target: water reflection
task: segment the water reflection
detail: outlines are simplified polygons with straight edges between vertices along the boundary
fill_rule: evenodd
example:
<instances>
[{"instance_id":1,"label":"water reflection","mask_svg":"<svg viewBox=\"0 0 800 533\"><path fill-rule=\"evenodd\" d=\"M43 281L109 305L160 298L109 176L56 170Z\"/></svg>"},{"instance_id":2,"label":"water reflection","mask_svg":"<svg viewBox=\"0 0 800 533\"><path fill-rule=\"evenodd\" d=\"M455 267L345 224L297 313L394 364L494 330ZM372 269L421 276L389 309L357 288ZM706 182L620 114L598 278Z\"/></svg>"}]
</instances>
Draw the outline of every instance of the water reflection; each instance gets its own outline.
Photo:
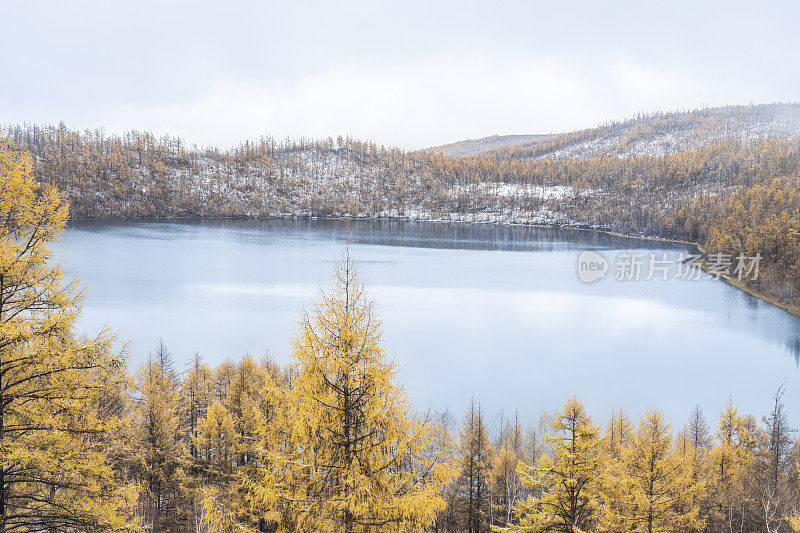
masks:
<instances>
[{"instance_id":1,"label":"water reflection","mask_svg":"<svg viewBox=\"0 0 800 533\"><path fill-rule=\"evenodd\" d=\"M715 280L618 282L611 276L589 286L578 281L575 262L581 250L592 249L611 259L618 251L665 252L672 259L690 251L685 245L616 237L602 233L549 228L372 221L227 221L73 223L56 250L68 274L78 275L89 288L81 326L89 333L107 324L129 339L133 363L139 362L161 337L180 360L199 350L210 363L269 350L281 363L288 360L292 335L300 310L329 279L331 265L348 240L383 317L386 345L401 370L401 376L416 405L461 410L474 394L489 411L518 408L527 419L535 420L541 410L553 410L572 393L582 397L601 421L614 407L625 406L633 416L650 405L662 407L673 421L681 421L697 402L713 414L732 396L742 411L757 414L767 411L771 392L787 378L787 406L794 410L800 360L800 319L724 283Z\"/></svg>"}]
</instances>

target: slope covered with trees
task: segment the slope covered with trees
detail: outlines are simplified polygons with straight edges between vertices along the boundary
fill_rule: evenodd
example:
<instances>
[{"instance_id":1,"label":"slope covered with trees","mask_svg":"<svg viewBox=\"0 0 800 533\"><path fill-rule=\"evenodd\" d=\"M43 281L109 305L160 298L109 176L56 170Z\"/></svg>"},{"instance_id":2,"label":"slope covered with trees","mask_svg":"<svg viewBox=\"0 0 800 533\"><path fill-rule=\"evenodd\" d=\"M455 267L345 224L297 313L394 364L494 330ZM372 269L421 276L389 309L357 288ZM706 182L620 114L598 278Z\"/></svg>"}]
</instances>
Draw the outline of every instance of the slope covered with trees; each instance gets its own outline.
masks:
<instances>
[{"instance_id":1,"label":"slope covered with trees","mask_svg":"<svg viewBox=\"0 0 800 533\"><path fill-rule=\"evenodd\" d=\"M761 279L749 283L752 288L780 302L796 306L800 303L798 251L800 246L800 205L797 190L800 170L800 107L794 103L709 109L684 113L656 114L568 134L517 138L496 138L447 151L467 155L452 158L433 150L410 153L344 138L277 142L269 137L224 151L187 146L181 139L136 132L107 136L98 131L80 133L62 126L15 126L2 129L16 147L32 153L37 181L65 190L73 218L236 217L381 217L518 224L555 224L607 229L633 235L662 237L698 242L710 253L763 255Z\"/></svg>"},{"instance_id":2,"label":"slope covered with trees","mask_svg":"<svg viewBox=\"0 0 800 533\"><path fill-rule=\"evenodd\" d=\"M714 141L733 140L747 141L769 136L783 138L792 137L800 132L800 107L796 104L772 104L770 105L730 106L680 112L645 114L620 122L610 122L597 127L563 134L502 136L463 141L425 150L452 156L466 156L493 155L508 159L534 159L550 157L561 158L579 157L584 158L607 154L626 157L638 155L667 155L676 152L700 148Z\"/></svg>"}]
</instances>

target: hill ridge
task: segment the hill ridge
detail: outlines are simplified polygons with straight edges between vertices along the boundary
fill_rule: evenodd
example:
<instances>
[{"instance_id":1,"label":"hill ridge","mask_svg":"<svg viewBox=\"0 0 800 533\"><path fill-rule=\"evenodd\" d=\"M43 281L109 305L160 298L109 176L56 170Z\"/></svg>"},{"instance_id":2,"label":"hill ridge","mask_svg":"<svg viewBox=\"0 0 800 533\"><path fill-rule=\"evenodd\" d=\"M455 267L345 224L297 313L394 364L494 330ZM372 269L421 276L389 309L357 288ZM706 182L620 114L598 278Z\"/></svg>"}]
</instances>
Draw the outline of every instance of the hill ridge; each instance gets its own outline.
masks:
<instances>
[{"instance_id":1,"label":"hill ridge","mask_svg":"<svg viewBox=\"0 0 800 533\"><path fill-rule=\"evenodd\" d=\"M424 149L427 153L439 153L451 157L471 157L492 156L510 159L571 158L589 158L604 152L615 156L664 155L700 148L716 140L738 139L744 141L769 136L785 138L800 134L800 103L779 103L732 105L681 111L642 113L626 120L605 122L595 127L555 134L495 135L478 139L470 139Z\"/></svg>"}]
</instances>

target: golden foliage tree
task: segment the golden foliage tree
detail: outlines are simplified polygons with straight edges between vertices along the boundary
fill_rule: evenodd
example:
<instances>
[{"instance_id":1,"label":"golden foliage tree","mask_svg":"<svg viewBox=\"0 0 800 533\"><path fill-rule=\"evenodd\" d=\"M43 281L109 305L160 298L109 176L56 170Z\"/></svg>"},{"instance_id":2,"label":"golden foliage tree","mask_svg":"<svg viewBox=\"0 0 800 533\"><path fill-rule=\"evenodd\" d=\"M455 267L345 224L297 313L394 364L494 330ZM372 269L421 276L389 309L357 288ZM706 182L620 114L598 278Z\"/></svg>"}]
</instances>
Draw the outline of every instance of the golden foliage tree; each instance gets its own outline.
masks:
<instances>
[{"instance_id":1,"label":"golden foliage tree","mask_svg":"<svg viewBox=\"0 0 800 533\"><path fill-rule=\"evenodd\" d=\"M137 374L137 388L138 396L135 400L134 437L133 459L135 468L146 486L142 496L143 513L146 522L155 528L166 527L175 520L179 501L179 461L181 444L179 440L179 393L178 380L172 365L171 356L161 341L156 351L149 356Z\"/></svg>"},{"instance_id":2,"label":"golden foliage tree","mask_svg":"<svg viewBox=\"0 0 800 533\"><path fill-rule=\"evenodd\" d=\"M618 475L624 490L622 523L626 524L630 531L653 533L660 532L694 531L703 526L698 519L698 509L694 504L697 488L693 482L691 464L686 454L674 452L669 426L659 411L649 410L641 420L637 431L622 456L622 468Z\"/></svg>"},{"instance_id":3,"label":"golden foliage tree","mask_svg":"<svg viewBox=\"0 0 800 533\"><path fill-rule=\"evenodd\" d=\"M492 504L496 523L507 526L512 524L514 505L521 494L522 490L517 466L524 457L525 449L522 426L517 413L515 412L513 423L509 421L502 426L499 441L492 459L491 476L495 503Z\"/></svg>"},{"instance_id":4,"label":"golden foliage tree","mask_svg":"<svg viewBox=\"0 0 800 533\"><path fill-rule=\"evenodd\" d=\"M110 351L112 339L106 332L93 339L77 338L72 333L79 310L81 295L73 284L63 285L61 267L51 265L50 245L64 227L69 209L55 189L37 187L32 174L33 165L29 157L16 151L7 143L0 143L0 408L0 456L0 531L112 530L125 526L134 491L121 487L107 457L107 435L118 427L119 418L105 409L106 394L117 388L124 372L124 360Z\"/></svg>"},{"instance_id":5,"label":"golden foliage tree","mask_svg":"<svg viewBox=\"0 0 800 533\"><path fill-rule=\"evenodd\" d=\"M752 453L752 446L748 446L748 440L746 434L742 432L747 426L739 415L733 404L730 400L721 413L717 431L718 445L712 450L710 479L716 498L716 506L710 510L714 521L721 523L727 523L728 529L733 529L735 525L734 521L736 513L740 514L739 525L744 522L740 512L740 503L742 499L744 467L751 461Z\"/></svg>"},{"instance_id":6,"label":"golden foliage tree","mask_svg":"<svg viewBox=\"0 0 800 533\"><path fill-rule=\"evenodd\" d=\"M578 533L592 530L597 521L599 512L598 503L600 491L599 476L603 466L598 427L593 425L590 417L577 399L569 399L561 410L553 417L552 424L554 435L548 438L553 448L553 456L543 456L537 465L520 465L522 482L525 487L541 492L541 497L530 496L517 504L515 511L520 518L519 526L512 527L513 531Z\"/></svg>"},{"instance_id":7,"label":"golden foliage tree","mask_svg":"<svg viewBox=\"0 0 800 533\"><path fill-rule=\"evenodd\" d=\"M458 484L466 505L466 511L464 516L465 530L471 533L478 533L487 529L488 504L490 499L489 488L489 481L491 474L492 450L482 411L473 401L462 423L462 428L460 432L459 447L460 474Z\"/></svg>"},{"instance_id":8,"label":"golden foliage tree","mask_svg":"<svg viewBox=\"0 0 800 533\"><path fill-rule=\"evenodd\" d=\"M199 427L199 435L194 441L195 447L199 451L201 459L207 470L214 473L217 478L223 477L231 473L236 453L237 438L233 418L221 403L215 401L208 409L205 418L201 420Z\"/></svg>"},{"instance_id":9,"label":"golden foliage tree","mask_svg":"<svg viewBox=\"0 0 800 533\"><path fill-rule=\"evenodd\" d=\"M284 529L327 531L418 531L431 523L444 503L439 491L449 478L450 469L425 452L432 432L430 427L417 421L410 411L403 391L396 381L396 371L382 347L380 323L349 256L336 268L333 292L322 294L313 314L306 316L300 324L293 355L298 367L290 389L276 392L285 396L276 405L285 405L281 418L263 437L262 469L248 482L252 506L267 510L269 517Z\"/></svg>"}]
</instances>

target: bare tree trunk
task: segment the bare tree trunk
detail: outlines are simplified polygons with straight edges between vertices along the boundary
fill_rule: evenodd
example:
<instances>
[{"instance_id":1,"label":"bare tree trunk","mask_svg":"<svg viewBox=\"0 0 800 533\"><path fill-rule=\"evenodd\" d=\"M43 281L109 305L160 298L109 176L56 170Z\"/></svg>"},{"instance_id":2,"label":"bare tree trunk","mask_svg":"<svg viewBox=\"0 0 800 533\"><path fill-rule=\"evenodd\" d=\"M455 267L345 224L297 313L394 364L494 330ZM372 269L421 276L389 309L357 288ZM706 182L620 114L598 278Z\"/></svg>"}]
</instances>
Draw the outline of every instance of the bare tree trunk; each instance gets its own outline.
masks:
<instances>
[{"instance_id":1,"label":"bare tree trunk","mask_svg":"<svg viewBox=\"0 0 800 533\"><path fill-rule=\"evenodd\" d=\"M0 465L0 532L5 532L7 519L6 512L6 501L7 499L5 477L5 466L4 461L5 457L3 457L3 461ZM2 352L0 349L0 446L4 446L4 414L7 401L3 394L4 381L2 378L6 372L3 367ZM4 297L4 276L0 274L0 298ZM2 323L2 317L4 305L4 301L0 300L0 326Z\"/></svg>"}]
</instances>

